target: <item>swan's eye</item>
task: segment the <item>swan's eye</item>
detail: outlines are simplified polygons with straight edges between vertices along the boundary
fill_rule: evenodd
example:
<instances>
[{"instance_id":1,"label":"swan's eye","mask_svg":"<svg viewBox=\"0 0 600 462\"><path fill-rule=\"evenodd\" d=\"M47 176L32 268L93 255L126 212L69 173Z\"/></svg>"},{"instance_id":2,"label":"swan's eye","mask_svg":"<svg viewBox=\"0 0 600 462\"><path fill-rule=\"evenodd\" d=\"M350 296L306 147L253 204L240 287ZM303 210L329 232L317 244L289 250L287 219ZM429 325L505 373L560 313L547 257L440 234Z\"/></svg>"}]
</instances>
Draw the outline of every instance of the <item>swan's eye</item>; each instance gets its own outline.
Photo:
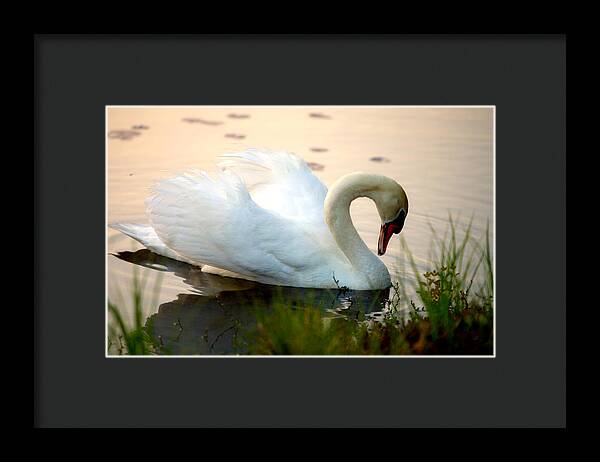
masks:
<instances>
[{"instance_id":1,"label":"swan's eye","mask_svg":"<svg viewBox=\"0 0 600 462\"><path fill-rule=\"evenodd\" d=\"M393 220L390 224L393 229L394 234L399 234L402 229L403 228L406 216L406 211L402 208L399 213L397 218Z\"/></svg>"}]
</instances>

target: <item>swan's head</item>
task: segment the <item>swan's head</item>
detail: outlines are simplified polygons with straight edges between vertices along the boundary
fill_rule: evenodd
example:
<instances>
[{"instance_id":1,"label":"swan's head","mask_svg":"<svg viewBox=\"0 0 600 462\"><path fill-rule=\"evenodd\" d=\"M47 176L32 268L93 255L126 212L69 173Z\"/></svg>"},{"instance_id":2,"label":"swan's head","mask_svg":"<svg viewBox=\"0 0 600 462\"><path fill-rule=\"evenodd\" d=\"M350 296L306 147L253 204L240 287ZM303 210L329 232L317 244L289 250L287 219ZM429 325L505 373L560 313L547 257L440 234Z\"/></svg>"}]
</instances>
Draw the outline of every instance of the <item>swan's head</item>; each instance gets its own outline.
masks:
<instances>
[{"instance_id":1,"label":"swan's head","mask_svg":"<svg viewBox=\"0 0 600 462\"><path fill-rule=\"evenodd\" d=\"M408 198L402 186L392 179L386 177L382 177L383 180L377 190L373 192L371 196L375 202L382 222L378 242L378 255L384 255L389 241L393 235L400 233L403 228L408 212Z\"/></svg>"},{"instance_id":2,"label":"swan's head","mask_svg":"<svg viewBox=\"0 0 600 462\"><path fill-rule=\"evenodd\" d=\"M347 215L350 202L358 197L368 197L374 201L381 219L381 226L378 243L378 255L384 255L389 241L394 234L398 234L402 230L408 211L408 198L403 188L394 180L383 175L358 172L345 175L338 179L331 187L326 197L324 205L325 213L325 220L329 226L334 228L340 216L340 211L344 211Z\"/></svg>"}]
</instances>

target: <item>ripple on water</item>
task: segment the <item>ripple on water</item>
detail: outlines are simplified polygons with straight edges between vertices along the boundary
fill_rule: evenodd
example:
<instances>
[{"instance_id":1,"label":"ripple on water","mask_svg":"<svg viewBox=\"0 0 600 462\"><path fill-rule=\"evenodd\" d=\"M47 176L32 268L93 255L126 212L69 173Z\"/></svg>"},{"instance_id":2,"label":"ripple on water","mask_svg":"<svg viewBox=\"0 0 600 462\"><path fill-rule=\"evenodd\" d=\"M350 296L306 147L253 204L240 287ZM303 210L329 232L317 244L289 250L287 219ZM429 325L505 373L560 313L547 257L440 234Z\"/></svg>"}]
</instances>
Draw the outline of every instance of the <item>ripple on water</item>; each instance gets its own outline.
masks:
<instances>
[{"instance_id":1,"label":"ripple on water","mask_svg":"<svg viewBox=\"0 0 600 462\"><path fill-rule=\"evenodd\" d=\"M320 171L324 169L324 165L321 164L316 162L307 162L307 164L311 170L316 171Z\"/></svg>"},{"instance_id":2,"label":"ripple on water","mask_svg":"<svg viewBox=\"0 0 600 462\"><path fill-rule=\"evenodd\" d=\"M389 163L390 161L391 160L387 158L382 156L374 156L369 159L369 160L374 162L383 163Z\"/></svg>"},{"instance_id":3,"label":"ripple on water","mask_svg":"<svg viewBox=\"0 0 600 462\"><path fill-rule=\"evenodd\" d=\"M327 119L331 119L331 116L318 112L314 112L309 114L309 117L314 118Z\"/></svg>"},{"instance_id":4,"label":"ripple on water","mask_svg":"<svg viewBox=\"0 0 600 462\"><path fill-rule=\"evenodd\" d=\"M129 140L140 135L141 135L141 133L137 131L131 130L113 130L108 133L108 138L112 139Z\"/></svg>"},{"instance_id":5,"label":"ripple on water","mask_svg":"<svg viewBox=\"0 0 600 462\"><path fill-rule=\"evenodd\" d=\"M218 121L208 120L200 118L192 117L186 117L181 119L183 120L181 121L188 123L197 123L201 124L214 126L221 125L224 123L220 121Z\"/></svg>"}]
</instances>

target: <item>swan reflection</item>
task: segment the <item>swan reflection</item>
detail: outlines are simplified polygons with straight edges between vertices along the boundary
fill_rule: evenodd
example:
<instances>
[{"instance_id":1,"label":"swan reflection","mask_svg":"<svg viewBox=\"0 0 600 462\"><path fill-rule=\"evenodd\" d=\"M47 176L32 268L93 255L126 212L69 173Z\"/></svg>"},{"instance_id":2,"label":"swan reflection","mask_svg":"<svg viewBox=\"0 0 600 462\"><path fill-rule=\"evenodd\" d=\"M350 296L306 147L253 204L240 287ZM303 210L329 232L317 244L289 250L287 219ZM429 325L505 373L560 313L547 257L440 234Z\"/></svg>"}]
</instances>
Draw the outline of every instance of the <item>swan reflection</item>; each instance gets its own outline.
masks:
<instances>
[{"instance_id":1,"label":"swan reflection","mask_svg":"<svg viewBox=\"0 0 600 462\"><path fill-rule=\"evenodd\" d=\"M134 252L126 251L113 254L119 259L154 270L170 272L181 278L190 286L193 293L179 294L176 299L160 305L154 314L148 317L145 324L148 332L169 354L184 355L210 355L245 354L245 348L242 333L252 328L255 324L257 310L267 312L283 303L291 309L318 308L331 317L357 318L361 315L368 317L376 315L381 312L389 298L390 289L370 291L356 291L344 289L324 289L302 288L268 285L241 279L231 278L202 272L199 267L158 255L145 248Z\"/></svg>"}]
</instances>

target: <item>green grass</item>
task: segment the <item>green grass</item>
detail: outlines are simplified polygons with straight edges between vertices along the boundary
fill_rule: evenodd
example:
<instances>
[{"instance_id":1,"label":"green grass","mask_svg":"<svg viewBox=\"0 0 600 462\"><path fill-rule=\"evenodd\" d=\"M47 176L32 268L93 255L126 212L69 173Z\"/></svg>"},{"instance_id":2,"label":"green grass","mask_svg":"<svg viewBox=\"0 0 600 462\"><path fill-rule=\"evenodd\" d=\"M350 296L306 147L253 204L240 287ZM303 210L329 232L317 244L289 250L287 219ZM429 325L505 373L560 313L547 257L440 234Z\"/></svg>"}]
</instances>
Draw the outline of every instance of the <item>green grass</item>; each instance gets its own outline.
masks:
<instances>
[{"instance_id":1,"label":"green grass","mask_svg":"<svg viewBox=\"0 0 600 462\"><path fill-rule=\"evenodd\" d=\"M119 355L144 355L165 354L166 352L160 342L150 334L144 324L144 303L143 296L146 280L140 280L137 270L134 266L132 298L134 317L133 323L131 326L126 322L121 310L116 303L109 300L107 304L108 311L112 316L112 322L108 327L108 351L113 352ZM159 273L154 289L155 297L150 306L156 306L159 291L162 280L162 273Z\"/></svg>"}]
</instances>

